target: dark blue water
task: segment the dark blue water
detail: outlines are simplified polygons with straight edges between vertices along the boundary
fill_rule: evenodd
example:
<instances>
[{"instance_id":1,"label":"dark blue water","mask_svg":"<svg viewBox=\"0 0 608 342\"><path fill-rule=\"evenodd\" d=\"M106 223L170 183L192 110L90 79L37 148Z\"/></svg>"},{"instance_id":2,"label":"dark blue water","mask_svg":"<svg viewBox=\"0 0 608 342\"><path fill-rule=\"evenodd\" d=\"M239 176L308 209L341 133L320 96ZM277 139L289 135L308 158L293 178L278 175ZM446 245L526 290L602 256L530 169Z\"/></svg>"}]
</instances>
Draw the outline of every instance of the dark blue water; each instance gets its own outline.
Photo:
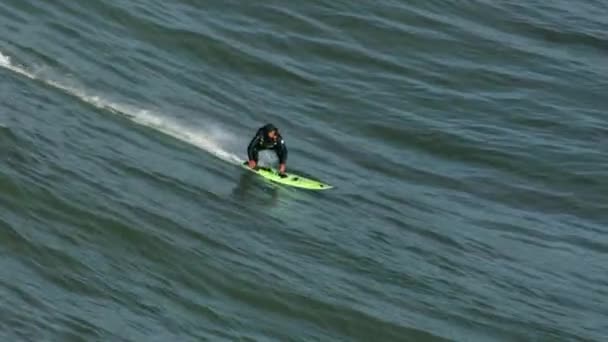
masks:
<instances>
[{"instance_id":1,"label":"dark blue water","mask_svg":"<svg viewBox=\"0 0 608 342\"><path fill-rule=\"evenodd\" d=\"M607 98L608 6L601 1L447 2L435 1L356 3L328 1L247 3L232 1L126 1L50 2L6 0L0 6L0 252L0 339L8 341L271 341L605 341L608 335L608 207ZM238 166L256 129L269 121L279 127L289 149L288 171L323 180L336 188L316 193L269 183ZM266 152L261 162L272 166L277 160Z\"/></svg>"}]
</instances>

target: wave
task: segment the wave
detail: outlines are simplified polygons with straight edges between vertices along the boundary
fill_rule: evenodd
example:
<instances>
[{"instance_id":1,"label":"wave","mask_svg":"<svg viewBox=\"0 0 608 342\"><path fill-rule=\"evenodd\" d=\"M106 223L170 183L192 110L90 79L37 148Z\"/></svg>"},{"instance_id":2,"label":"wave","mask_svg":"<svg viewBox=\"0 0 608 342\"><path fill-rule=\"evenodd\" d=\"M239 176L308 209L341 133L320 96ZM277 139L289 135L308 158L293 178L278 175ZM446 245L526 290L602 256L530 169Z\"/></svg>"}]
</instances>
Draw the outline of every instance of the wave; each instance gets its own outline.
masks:
<instances>
[{"instance_id":1,"label":"wave","mask_svg":"<svg viewBox=\"0 0 608 342\"><path fill-rule=\"evenodd\" d=\"M206 151L220 159L230 163L239 163L244 159L236 154L223 148L227 139L231 139L231 135L225 129L221 129L207 122L206 129L200 129L192 127L173 118L165 116L152 110L140 108L137 106L115 102L99 95L94 95L81 88L43 76L41 72L30 71L25 67L11 61L10 57L0 52L0 66L4 68L33 80L39 81L73 96L91 105L123 116L140 125L154 129ZM221 130L221 134L215 134Z\"/></svg>"}]
</instances>

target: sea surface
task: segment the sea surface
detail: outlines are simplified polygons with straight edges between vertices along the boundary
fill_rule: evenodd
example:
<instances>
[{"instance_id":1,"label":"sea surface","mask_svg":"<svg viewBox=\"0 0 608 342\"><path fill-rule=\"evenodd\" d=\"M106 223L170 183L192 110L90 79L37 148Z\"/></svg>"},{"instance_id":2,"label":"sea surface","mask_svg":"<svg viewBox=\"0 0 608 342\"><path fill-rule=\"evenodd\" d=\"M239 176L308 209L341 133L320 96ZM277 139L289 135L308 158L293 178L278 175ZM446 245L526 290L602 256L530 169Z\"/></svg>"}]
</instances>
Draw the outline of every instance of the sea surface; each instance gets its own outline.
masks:
<instances>
[{"instance_id":1,"label":"sea surface","mask_svg":"<svg viewBox=\"0 0 608 342\"><path fill-rule=\"evenodd\" d=\"M127 0L1 0L0 5L0 341L608 341L608 2L596 0L460 1L418 0L341 1ZM307 191L272 183L241 167L250 138L266 122L278 126L289 150L287 171L333 184L334 189ZM276 165L276 157L270 151L262 152L262 165Z\"/></svg>"}]
</instances>

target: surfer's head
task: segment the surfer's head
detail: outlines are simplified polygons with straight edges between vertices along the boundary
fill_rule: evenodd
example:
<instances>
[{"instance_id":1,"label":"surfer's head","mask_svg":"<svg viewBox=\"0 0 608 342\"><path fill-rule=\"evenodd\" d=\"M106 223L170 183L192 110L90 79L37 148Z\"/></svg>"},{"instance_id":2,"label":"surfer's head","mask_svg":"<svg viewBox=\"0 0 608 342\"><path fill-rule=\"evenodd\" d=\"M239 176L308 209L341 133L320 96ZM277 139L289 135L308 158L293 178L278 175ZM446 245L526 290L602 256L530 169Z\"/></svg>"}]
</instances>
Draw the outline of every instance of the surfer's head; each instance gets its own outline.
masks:
<instances>
[{"instance_id":1,"label":"surfer's head","mask_svg":"<svg viewBox=\"0 0 608 342\"><path fill-rule=\"evenodd\" d=\"M273 140L276 140L277 138L278 133L278 129L273 125L272 124L268 124L264 126L264 130L267 137Z\"/></svg>"}]
</instances>

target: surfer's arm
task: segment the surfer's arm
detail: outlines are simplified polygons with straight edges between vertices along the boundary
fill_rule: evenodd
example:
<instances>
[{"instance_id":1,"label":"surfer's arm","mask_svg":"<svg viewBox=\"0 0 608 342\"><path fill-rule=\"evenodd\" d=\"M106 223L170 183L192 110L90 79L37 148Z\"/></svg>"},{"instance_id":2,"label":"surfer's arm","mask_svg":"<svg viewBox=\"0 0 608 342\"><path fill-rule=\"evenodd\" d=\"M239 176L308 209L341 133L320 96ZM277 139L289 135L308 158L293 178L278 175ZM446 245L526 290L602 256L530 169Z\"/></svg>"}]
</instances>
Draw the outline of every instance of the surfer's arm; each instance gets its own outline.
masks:
<instances>
[{"instance_id":1,"label":"surfer's arm","mask_svg":"<svg viewBox=\"0 0 608 342\"><path fill-rule=\"evenodd\" d=\"M279 171L280 173L284 173L285 171L288 152L287 148L283 139L282 138L278 145L276 145L275 149L274 149L276 153L279 160Z\"/></svg>"},{"instance_id":2,"label":"surfer's arm","mask_svg":"<svg viewBox=\"0 0 608 342\"><path fill-rule=\"evenodd\" d=\"M258 156L258 149L257 147L260 140L260 135L256 135L250 142L247 149L248 159L250 161L254 160L257 164Z\"/></svg>"}]
</instances>

